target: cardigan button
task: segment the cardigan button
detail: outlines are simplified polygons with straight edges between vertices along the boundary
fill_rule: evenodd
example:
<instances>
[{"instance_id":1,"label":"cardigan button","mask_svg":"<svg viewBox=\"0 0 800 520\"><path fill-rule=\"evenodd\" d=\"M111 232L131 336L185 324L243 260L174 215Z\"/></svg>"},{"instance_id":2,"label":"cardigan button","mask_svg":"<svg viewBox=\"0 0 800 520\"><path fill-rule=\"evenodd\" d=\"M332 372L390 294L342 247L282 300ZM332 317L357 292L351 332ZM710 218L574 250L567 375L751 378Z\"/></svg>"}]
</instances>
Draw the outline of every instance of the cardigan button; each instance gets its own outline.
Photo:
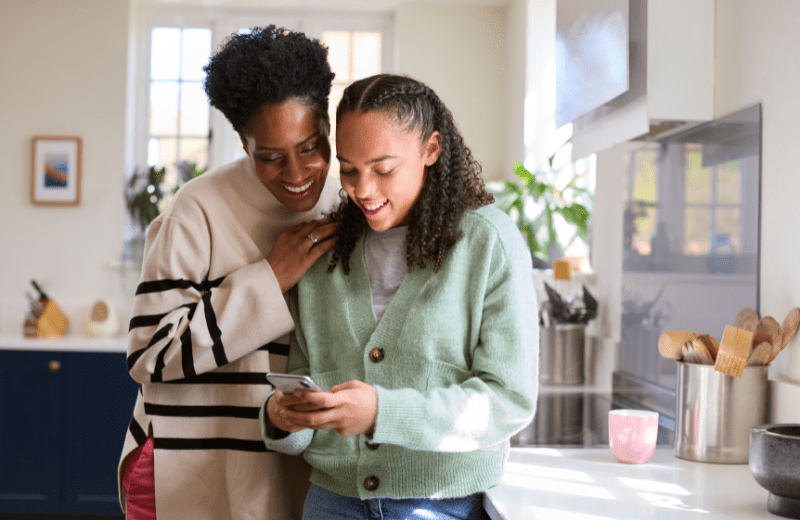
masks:
<instances>
[{"instance_id":1,"label":"cardigan button","mask_svg":"<svg viewBox=\"0 0 800 520\"><path fill-rule=\"evenodd\" d=\"M369 357L372 362L377 363L383 360L384 358L384 350L376 347L371 350L369 354Z\"/></svg>"},{"instance_id":2,"label":"cardigan button","mask_svg":"<svg viewBox=\"0 0 800 520\"><path fill-rule=\"evenodd\" d=\"M364 488L368 491L372 492L377 490L380 484L379 479L375 476L369 476L364 481Z\"/></svg>"},{"instance_id":3,"label":"cardigan button","mask_svg":"<svg viewBox=\"0 0 800 520\"><path fill-rule=\"evenodd\" d=\"M379 443L374 443L367 441L365 442L366 446L369 450L373 450L373 451L378 449L380 445Z\"/></svg>"}]
</instances>

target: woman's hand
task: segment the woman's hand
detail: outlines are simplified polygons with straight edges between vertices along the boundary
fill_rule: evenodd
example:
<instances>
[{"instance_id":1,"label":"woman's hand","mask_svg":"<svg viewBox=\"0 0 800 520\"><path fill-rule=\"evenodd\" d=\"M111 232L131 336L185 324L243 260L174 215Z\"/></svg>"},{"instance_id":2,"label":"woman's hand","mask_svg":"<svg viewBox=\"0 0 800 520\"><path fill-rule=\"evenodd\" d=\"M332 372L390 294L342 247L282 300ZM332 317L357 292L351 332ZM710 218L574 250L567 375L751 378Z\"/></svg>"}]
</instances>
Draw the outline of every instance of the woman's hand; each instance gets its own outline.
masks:
<instances>
[{"instance_id":1,"label":"woman's hand","mask_svg":"<svg viewBox=\"0 0 800 520\"><path fill-rule=\"evenodd\" d=\"M280 422L275 422L269 408L272 404L268 402L268 412L274 425L281 429L291 432L306 428L318 430L325 429L333 429L343 436L362 434L369 434L373 433L377 411L377 392L373 386L356 380L351 381L335 386L328 392L297 391L291 396L292 400L279 399L274 405L286 406L277 413ZM280 425L284 424L292 430Z\"/></svg>"},{"instance_id":2,"label":"woman's hand","mask_svg":"<svg viewBox=\"0 0 800 520\"><path fill-rule=\"evenodd\" d=\"M272 425L282 430L292 433L306 428L306 426L292 421L287 415L289 410L298 411L310 411L319 410L319 406L311 405L304 399L303 394L312 392L298 390L293 394L286 394L276 389L274 393L267 402L267 414Z\"/></svg>"},{"instance_id":3,"label":"woman's hand","mask_svg":"<svg viewBox=\"0 0 800 520\"><path fill-rule=\"evenodd\" d=\"M282 293L284 293L294 286L313 264L333 247L335 239L331 237L338 225L327 220L318 220L300 224L280 234L266 258L272 269L279 283ZM318 240L316 246L309 237L310 232Z\"/></svg>"}]
</instances>

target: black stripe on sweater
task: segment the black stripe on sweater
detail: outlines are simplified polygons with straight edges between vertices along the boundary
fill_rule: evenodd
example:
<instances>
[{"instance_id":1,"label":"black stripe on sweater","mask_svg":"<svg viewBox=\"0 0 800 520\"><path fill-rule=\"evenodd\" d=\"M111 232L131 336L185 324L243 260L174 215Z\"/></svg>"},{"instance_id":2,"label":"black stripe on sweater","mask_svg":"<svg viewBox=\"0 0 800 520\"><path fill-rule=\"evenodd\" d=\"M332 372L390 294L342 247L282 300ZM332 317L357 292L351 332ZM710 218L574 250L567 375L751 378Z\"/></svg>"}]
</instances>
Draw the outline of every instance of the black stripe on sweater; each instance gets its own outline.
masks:
<instances>
[{"instance_id":1,"label":"black stripe on sweater","mask_svg":"<svg viewBox=\"0 0 800 520\"><path fill-rule=\"evenodd\" d=\"M138 446L143 445L147 439L147 435L144 430L138 422L132 416L129 426L129 430Z\"/></svg>"},{"instance_id":2,"label":"black stripe on sweater","mask_svg":"<svg viewBox=\"0 0 800 520\"><path fill-rule=\"evenodd\" d=\"M216 363L218 367L228 364L228 360L221 339L222 334L217 324L216 316L211 303L211 292L206 292L203 296L205 316L208 331L213 341L212 350Z\"/></svg>"},{"instance_id":3,"label":"black stripe on sweater","mask_svg":"<svg viewBox=\"0 0 800 520\"><path fill-rule=\"evenodd\" d=\"M194 376L194 377L177 380L173 380L162 382L165 384L229 384L258 385L268 385L269 383L266 379L266 374L257 372L253 373L220 373L214 372Z\"/></svg>"},{"instance_id":4,"label":"black stripe on sweater","mask_svg":"<svg viewBox=\"0 0 800 520\"><path fill-rule=\"evenodd\" d=\"M227 417L249 419L258 419L259 413L261 407L257 406L253 407L221 405L168 405L144 403L145 412L149 415L176 417Z\"/></svg>"},{"instance_id":5,"label":"black stripe on sweater","mask_svg":"<svg viewBox=\"0 0 800 520\"><path fill-rule=\"evenodd\" d=\"M257 440L248 440L228 438L201 438L197 439L175 438L160 438L156 437L154 440L154 449L167 450L214 450L223 449L239 451L256 452L272 452L272 450L267 449L263 441Z\"/></svg>"},{"instance_id":6,"label":"black stripe on sweater","mask_svg":"<svg viewBox=\"0 0 800 520\"><path fill-rule=\"evenodd\" d=\"M272 354L288 356L290 347L287 345L275 342L270 342L256 350L263 351L267 351Z\"/></svg>"},{"instance_id":7,"label":"black stripe on sweater","mask_svg":"<svg viewBox=\"0 0 800 520\"><path fill-rule=\"evenodd\" d=\"M181 336L181 359L184 377L189 378L195 377L197 375L194 367L194 362L192 348L192 340L190 327L188 327Z\"/></svg>"},{"instance_id":8,"label":"black stripe on sweater","mask_svg":"<svg viewBox=\"0 0 800 520\"><path fill-rule=\"evenodd\" d=\"M136 316L131 319L129 325L129 331L137 328L158 325L162 319L168 315L169 313L160 314ZM197 303L189 303L180 306L175 309L176 310L183 308L187 308L189 312L187 316L190 322L197 307Z\"/></svg>"},{"instance_id":9,"label":"black stripe on sweater","mask_svg":"<svg viewBox=\"0 0 800 520\"><path fill-rule=\"evenodd\" d=\"M133 353L127 357L127 365L129 372L141 356L151 347L158 342L167 337L172 327L172 323L168 323L154 334L147 346Z\"/></svg>"},{"instance_id":10,"label":"black stripe on sweater","mask_svg":"<svg viewBox=\"0 0 800 520\"><path fill-rule=\"evenodd\" d=\"M192 288L201 292L205 292L220 285L224 279L224 276L215 280L207 280L200 283L194 282L184 279L166 279L144 282L140 283L136 291L136 295L158 292L163 292L175 289L187 289Z\"/></svg>"}]
</instances>

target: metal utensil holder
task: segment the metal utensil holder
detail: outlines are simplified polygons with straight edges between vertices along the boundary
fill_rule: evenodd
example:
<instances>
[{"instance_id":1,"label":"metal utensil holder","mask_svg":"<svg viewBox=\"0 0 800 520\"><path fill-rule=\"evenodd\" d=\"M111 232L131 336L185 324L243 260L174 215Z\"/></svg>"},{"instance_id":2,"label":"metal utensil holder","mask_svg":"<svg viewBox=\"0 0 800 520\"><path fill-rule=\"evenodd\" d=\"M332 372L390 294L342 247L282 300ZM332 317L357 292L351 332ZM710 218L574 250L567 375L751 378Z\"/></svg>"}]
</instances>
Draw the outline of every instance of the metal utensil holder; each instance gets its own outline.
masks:
<instances>
[{"instance_id":1,"label":"metal utensil holder","mask_svg":"<svg viewBox=\"0 0 800 520\"><path fill-rule=\"evenodd\" d=\"M585 323L560 323L549 327L540 327L540 359L539 382L546 385L582 385L584 381Z\"/></svg>"},{"instance_id":2,"label":"metal utensil holder","mask_svg":"<svg viewBox=\"0 0 800 520\"><path fill-rule=\"evenodd\" d=\"M691 461L718 463L747 463L749 456L749 444L750 428L767 423L768 393L767 366L746 366L742 376L738 378L714 370L714 366L677 361L677 372L676 425L674 451L677 457Z\"/></svg>"}]
</instances>

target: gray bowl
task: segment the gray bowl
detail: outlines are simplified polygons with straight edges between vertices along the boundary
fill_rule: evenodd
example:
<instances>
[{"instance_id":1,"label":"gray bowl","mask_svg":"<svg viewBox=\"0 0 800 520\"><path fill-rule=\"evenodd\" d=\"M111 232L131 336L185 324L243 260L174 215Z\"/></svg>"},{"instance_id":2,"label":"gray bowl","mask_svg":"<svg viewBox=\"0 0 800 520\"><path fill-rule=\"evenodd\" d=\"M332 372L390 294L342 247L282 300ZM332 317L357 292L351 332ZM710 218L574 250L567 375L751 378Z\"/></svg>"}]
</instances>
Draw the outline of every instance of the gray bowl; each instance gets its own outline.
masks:
<instances>
[{"instance_id":1,"label":"gray bowl","mask_svg":"<svg viewBox=\"0 0 800 520\"><path fill-rule=\"evenodd\" d=\"M752 428L750 439L749 468L756 481L769 492L768 511L777 515L800 520L800 424L770 424Z\"/></svg>"}]
</instances>

